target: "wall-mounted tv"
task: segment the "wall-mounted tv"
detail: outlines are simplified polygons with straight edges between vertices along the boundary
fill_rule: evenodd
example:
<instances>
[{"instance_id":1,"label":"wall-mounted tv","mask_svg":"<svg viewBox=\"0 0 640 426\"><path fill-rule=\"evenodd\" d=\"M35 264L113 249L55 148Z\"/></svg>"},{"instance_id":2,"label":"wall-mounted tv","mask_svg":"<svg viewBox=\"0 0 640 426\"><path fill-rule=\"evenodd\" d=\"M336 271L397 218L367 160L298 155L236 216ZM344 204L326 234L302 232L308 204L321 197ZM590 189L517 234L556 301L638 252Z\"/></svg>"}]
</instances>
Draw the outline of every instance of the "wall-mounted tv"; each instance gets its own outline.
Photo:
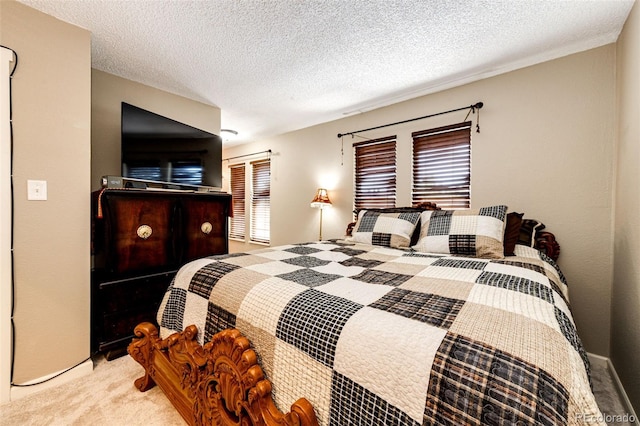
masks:
<instances>
[{"instance_id":1,"label":"wall-mounted tv","mask_svg":"<svg viewBox=\"0 0 640 426\"><path fill-rule=\"evenodd\" d=\"M187 185L220 188L222 184L222 140L219 136L126 103L122 101L121 140L122 176L134 180L161 182L176 186Z\"/></svg>"}]
</instances>

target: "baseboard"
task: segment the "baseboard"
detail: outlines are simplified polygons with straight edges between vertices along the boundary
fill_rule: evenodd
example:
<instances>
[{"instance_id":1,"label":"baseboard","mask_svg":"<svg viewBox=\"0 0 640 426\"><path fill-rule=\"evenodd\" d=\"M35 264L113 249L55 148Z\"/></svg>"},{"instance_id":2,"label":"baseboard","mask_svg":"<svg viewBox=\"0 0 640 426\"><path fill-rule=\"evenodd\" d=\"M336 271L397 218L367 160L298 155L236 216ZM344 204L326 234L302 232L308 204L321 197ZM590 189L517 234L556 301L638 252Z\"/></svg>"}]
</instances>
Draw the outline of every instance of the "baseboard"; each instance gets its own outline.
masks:
<instances>
[{"instance_id":1,"label":"baseboard","mask_svg":"<svg viewBox=\"0 0 640 426\"><path fill-rule=\"evenodd\" d=\"M610 358L590 353L587 353L588 357L591 363L604 363L610 373L618 392L622 399L622 401L625 406L625 411L629 414L629 418L634 420L633 424L636 426L640 426L640 420L636 414L625 390L612 362Z\"/></svg>"},{"instance_id":2,"label":"baseboard","mask_svg":"<svg viewBox=\"0 0 640 426\"><path fill-rule=\"evenodd\" d=\"M55 376L64 370L36 379L26 383L22 386L11 386L11 400L17 400L41 391L47 389L64 384L70 381L92 373L93 371L93 362L91 359L87 359L86 361L57 377ZM52 377L56 378L46 381L44 381Z\"/></svg>"}]
</instances>

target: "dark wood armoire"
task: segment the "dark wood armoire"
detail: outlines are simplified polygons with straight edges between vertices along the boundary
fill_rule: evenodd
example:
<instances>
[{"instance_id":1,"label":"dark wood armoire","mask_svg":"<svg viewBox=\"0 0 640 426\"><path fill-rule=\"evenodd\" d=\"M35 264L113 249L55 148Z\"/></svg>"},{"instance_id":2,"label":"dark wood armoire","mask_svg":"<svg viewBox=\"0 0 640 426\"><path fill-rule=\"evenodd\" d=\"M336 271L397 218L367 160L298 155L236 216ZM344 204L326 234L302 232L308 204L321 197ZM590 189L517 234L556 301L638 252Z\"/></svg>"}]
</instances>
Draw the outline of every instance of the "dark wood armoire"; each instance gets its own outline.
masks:
<instances>
[{"instance_id":1,"label":"dark wood armoire","mask_svg":"<svg viewBox=\"0 0 640 426\"><path fill-rule=\"evenodd\" d=\"M163 191L144 189L103 189L92 194L92 245L93 263L91 283L92 352L104 352L108 360L124 354L133 336L134 327L145 320L156 324L156 313L165 292L180 266L191 260L212 255L228 253L228 217L231 211L231 195L219 192Z\"/></svg>"}]
</instances>

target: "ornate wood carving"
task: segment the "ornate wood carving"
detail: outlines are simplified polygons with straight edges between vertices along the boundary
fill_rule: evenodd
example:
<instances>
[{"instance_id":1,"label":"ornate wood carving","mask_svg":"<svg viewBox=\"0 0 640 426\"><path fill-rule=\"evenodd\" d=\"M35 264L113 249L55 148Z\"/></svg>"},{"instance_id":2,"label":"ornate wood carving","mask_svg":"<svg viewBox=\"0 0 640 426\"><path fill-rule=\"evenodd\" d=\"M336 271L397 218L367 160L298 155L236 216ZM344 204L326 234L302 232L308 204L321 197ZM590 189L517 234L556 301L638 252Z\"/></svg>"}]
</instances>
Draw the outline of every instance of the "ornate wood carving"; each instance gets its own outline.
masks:
<instances>
[{"instance_id":1,"label":"ornate wood carving","mask_svg":"<svg viewBox=\"0 0 640 426\"><path fill-rule=\"evenodd\" d=\"M440 210L442 209L436 205L438 204L431 202L423 202L421 203L414 203L413 206L414 207L420 208L424 210Z\"/></svg>"},{"instance_id":2,"label":"ornate wood carving","mask_svg":"<svg viewBox=\"0 0 640 426\"><path fill-rule=\"evenodd\" d=\"M355 227L356 223L357 222L352 222L347 225L347 227L345 233L346 236L352 236L353 228Z\"/></svg>"},{"instance_id":3,"label":"ornate wood carving","mask_svg":"<svg viewBox=\"0 0 640 426\"><path fill-rule=\"evenodd\" d=\"M535 241L535 248L543 252L549 257L555 261L557 261L560 254L560 246L555 237L553 233L544 231L536 232Z\"/></svg>"},{"instance_id":4,"label":"ornate wood carving","mask_svg":"<svg viewBox=\"0 0 640 426\"><path fill-rule=\"evenodd\" d=\"M236 329L227 329L217 334L202 347L196 340L197 328L192 324L182 332L174 334L164 339L159 338L157 327L150 323L141 323L135 329L136 337L128 348L129 354L145 368L145 375L135 381L136 387L143 392L158 384L176 408L190 425L214 425L229 426L268 425L314 426L318 424L313 406L304 398L297 400L291 407L291 412L284 414L279 411L272 400L270 382L266 379L248 339Z\"/></svg>"}]
</instances>

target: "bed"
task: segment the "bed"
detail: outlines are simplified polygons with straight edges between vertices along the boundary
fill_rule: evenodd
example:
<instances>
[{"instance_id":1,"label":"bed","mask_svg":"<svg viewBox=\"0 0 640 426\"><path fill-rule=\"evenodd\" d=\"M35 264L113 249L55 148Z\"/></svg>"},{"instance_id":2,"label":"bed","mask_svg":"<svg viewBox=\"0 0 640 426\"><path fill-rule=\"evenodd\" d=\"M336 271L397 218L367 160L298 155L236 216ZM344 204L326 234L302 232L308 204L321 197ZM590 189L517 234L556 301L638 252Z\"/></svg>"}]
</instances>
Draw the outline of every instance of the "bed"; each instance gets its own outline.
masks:
<instances>
[{"instance_id":1,"label":"bed","mask_svg":"<svg viewBox=\"0 0 640 426\"><path fill-rule=\"evenodd\" d=\"M157 315L159 329L147 322L139 325L128 351L146 372L135 384L142 391L158 383L189 424L393 425L536 424L604 424L590 387L589 362L572 318L566 279L556 263L560 248L552 233L543 231L544 225L499 205L470 210L442 211L431 205L404 208L360 211L344 239L294 244L195 260L180 269L165 296Z\"/></svg>"}]
</instances>

